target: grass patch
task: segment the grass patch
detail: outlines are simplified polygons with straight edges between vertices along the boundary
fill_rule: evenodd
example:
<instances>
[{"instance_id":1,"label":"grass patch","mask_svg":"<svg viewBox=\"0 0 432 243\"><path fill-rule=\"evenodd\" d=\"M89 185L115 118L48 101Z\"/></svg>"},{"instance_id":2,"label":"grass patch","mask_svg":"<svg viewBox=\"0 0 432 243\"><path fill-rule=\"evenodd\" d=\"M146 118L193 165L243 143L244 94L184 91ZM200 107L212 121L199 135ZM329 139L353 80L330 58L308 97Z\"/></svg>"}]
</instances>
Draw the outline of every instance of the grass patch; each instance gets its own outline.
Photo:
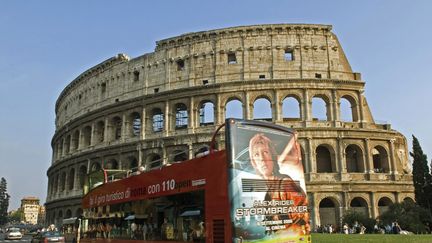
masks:
<instances>
[{"instance_id":1,"label":"grass patch","mask_svg":"<svg viewBox=\"0 0 432 243\"><path fill-rule=\"evenodd\" d=\"M432 235L404 235L382 234L366 234L362 235L358 234L352 234L348 235L340 234L322 234L316 233L312 235L312 242L315 243L328 243L326 242L333 243L395 243L400 242L405 243L409 243L413 242L418 243L432 243Z\"/></svg>"}]
</instances>

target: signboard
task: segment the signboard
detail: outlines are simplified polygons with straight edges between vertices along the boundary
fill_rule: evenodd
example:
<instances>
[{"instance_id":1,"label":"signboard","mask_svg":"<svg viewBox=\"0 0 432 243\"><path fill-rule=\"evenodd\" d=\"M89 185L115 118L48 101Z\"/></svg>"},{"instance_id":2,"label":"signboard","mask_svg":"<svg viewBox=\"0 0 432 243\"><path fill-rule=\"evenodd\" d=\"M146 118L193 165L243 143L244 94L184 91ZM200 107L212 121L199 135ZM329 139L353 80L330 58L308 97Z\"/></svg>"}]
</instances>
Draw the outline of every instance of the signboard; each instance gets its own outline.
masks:
<instances>
[{"instance_id":1,"label":"signboard","mask_svg":"<svg viewBox=\"0 0 432 243\"><path fill-rule=\"evenodd\" d=\"M291 129L264 122L229 119L226 121L227 129L226 128L229 185L229 195L231 207L231 218L233 229L233 242L310 242L309 211L300 149L296 133Z\"/></svg>"}]
</instances>

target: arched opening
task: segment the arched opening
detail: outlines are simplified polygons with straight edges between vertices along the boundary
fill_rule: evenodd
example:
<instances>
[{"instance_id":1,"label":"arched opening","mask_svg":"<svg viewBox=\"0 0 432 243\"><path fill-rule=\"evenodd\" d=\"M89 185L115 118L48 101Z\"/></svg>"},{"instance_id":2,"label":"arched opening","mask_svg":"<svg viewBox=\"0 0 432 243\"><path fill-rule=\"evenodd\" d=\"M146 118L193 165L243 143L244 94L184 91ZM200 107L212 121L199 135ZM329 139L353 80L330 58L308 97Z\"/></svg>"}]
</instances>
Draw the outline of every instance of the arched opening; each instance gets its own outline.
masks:
<instances>
[{"instance_id":1,"label":"arched opening","mask_svg":"<svg viewBox=\"0 0 432 243\"><path fill-rule=\"evenodd\" d=\"M69 208L66 212L65 217L67 219L72 217L72 212Z\"/></svg>"},{"instance_id":2,"label":"arched opening","mask_svg":"<svg viewBox=\"0 0 432 243\"><path fill-rule=\"evenodd\" d=\"M322 121L329 121L330 119L328 106L328 102L322 97L318 96L312 98L312 114L313 120Z\"/></svg>"},{"instance_id":3,"label":"arched opening","mask_svg":"<svg viewBox=\"0 0 432 243\"><path fill-rule=\"evenodd\" d=\"M388 173L389 171L388 155L386 149L381 146L377 146L372 149L373 162L374 170L375 173Z\"/></svg>"},{"instance_id":4,"label":"arched opening","mask_svg":"<svg viewBox=\"0 0 432 243\"><path fill-rule=\"evenodd\" d=\"M72 151L76 151L78 149L79 143L79 130L77 130L73 133L72 138L72 145L71 147Z\"/></svg>"},{"instance_id":5,"label":"arched opening","mask_svg":"<svg viewBox=\"0 0 432 243\"><path fill-rule=\"evenodd\" d=\"M208 101L201 103L199 110L199 120L200 126L213 125L214 125L214 105L212 102Z\"/></svg>"},{"instance_id":6,"label":"arched opening","mask_svg":"<svg viewBox=\"0 0 432 243\"><path fill-rule=\"evenodd\" d=\"M389 207L393 204L392 200L387 197L382 197L378 202L378 207L379 215L381 215L389 210Z\"/></svg>"},{"instance_id":7,"label":"arched opening","mask_svg":"<svg viewBox=\"0 0 432 243\"><path fill-rule=\"evenodd\" d=\"M61 209L58 213L58 219L57 223L61 224L63 219L63 212Z\"/></svg>"},{"instance_id":8,"label":"arched opening","mask_svg":"<svg viewBox=\"0 0 432 243\"><path fill-rule=\"evenodd\" d=\"M91 172L97 171L101 170L101 166L98 162L94 162L91 166Z\"/></svg>"},{"instance_id":9,"label":"arched opening","mask_svg":"<svg viewBox=\"0 0 432 243\"><path fill-rule=\"evenodd\" d=\"M102 143L104 141L105 127L105 123L103 121L99 121L98 123L97 121L95 132L96 137L95 141L98 143Z\"/></svg>"},{"instance_id":10,"label":"arched opening","mask_svg":"<svg viewBox=\"0 0 432 243\"><path fill-rule=\"evenodd\" d=\"M364 199L360 197L356 197L352 199L350 203L351 210L356 212L360 214L362 214L368 217L369 216L368 205L365 199Z\"/></svg>"},{"instance_id":11,"label":"arched opening","mask_svg":"<svg viewBox=\"0 0 432 243\"><path fill-rule=\"evenodd\" d=\"M73 190L74 189L75 177L75 169L73 168L69 171L68 180L68 188L69 190Z\"/></svg>"},{"instance_id":12,"label":"arched opening","mask_svg":"<svg viewBox=\"0 0 432 243\"><path fill-rule=\"evenodd\" d=\"M173 153L173 162L179 162L188 160L188 155L187 151L183 150L175 150Z\"/></svg>"},{"instance_id":13,"label":"arched opening","mask_svg":"<svg viewBox=\"0 0 432 243\"><path fill-rule=\"evenodd\" d=\"M53 184L53 193L58 193L59 191L59 174L56 174L54 178L55 178Z\"/></svg>"},{"instance_id":14,"label":"arched opening","mask_svg":"<svg viewBox=\"0 0 432 243\"><path fill-rule=\"evenodd\" d=\"M242 102L236 99L234 99L227 102L225 109L225 118L234 118L243 119L243 107Z\"/></svg>"},{"instance_id":15,"label":"arched opening","mask_svg":"<svg viewBox=\"0 0 432 243\"><path fill-rule=\"evenodd\" d=\"M75 217L79 217L83 214L83 210L80 208L78 208L75 212Z\"/></svg>"},{"instance_id":16,"label":"arched opening","mask_svg":"<svg viewBox=\"0 0 432 243\"><path fill-rule=\"evenodd\" d=\"M340 98L340 118L342 121L351 122L358 121L358 116L356 100L350 96L346 95Z\"/></svg>"},{"instance_id":17,"label":"arched opening","mask_svg":"<svg viewBox=\"0 0 432 243\"><path fill-rule=\"evenodd\" d=\"M69 154L70 150L70 147L71 137L69 134L66 138L64 147L65 153L65 154Z\"/></svg>"},{"instance_id":18,"label":"arched opening","mask_svg":"<svg viewBox=\"0 0 432 243\"><path fill-rule=\"evenodd\" d=\"M86 126L83 130L83 146L86 147L90 146L91 144L91 138L92 128L90 126Z\"/></svg>"},{"instance_id":19,"label":"arched opening","mask_svg":"<svg viewBox=\"0 0 432 243\"><path fill-rule=\"evenodd\" d=\"M152 127L154 132L159 132L163 130L164 124L164 115L161 109L157 108L154 108L152 112Z\"/></svg>"},{"instance_id":20,"label":"arched opening","mask_svg":"<svg viewBox=\"0 0 432 243\"><path fill-rule=\"evenodd\" d=\"M111 119L111 141L119 140L121 138L122 124L122 119L120 117L116 116Z\"/></svg>"},{"instance_id":21,"label":"arched opening","mask_svg":"<svg viewBox=\"0 0 432 243\"><path fill-rule=\"evenodd\" d=\"M128 158L128 169L132 171L132 172L136 172L138 169L138 161L136 157L131 156L131 157Z\"/></svg>"},{"instance_id":22,"label":"arched opening","mask_svg":"<svg viewBox=\"0 0 432 243\"><path fill-rule=\"evenodd\" d=\"M253 119L255 120L259 120L272 121L272 111L271 104L269 100L265 98L260 98L256 100L255 101L253 105Z\"/></svg>"},{"instance_id":23,"label":"arched opening","mask_svg":"<svg viewBox=\"0 0 432 243\"><path fill-rule=\"evenodd\" d=\"M110 169L114 170L119 168L119 166L117 160L113 159L110 160L105 164L104 169Z\"/></svg>"},{"instance_id":24,"label":"arched opening","mask_svg":"<svg viewBox=\"0 0 432 243\"><path fill-rule=\"evenodd\" d=\"M364 163L362 150L356 145L350 145L346 147L345 151L345 155L347 172L352 172L363 173L365 172L365 168Z\"/></svg>"},{"instance_id":25,"label":"arched opening","mask_svg":"<svg viewBox=\"0 0 432 243\"><path fill-rule=\"evenodd\" d=\"M287 97L283 100L282 105L282 114L283 120L287 121L294 120L301 120L301 108L299 100L294 97Z\"/></svg>"},{"instance_id":26,"label":"arched opening","mask_svg":"<svg viewBox=\"0 0 432 243\"><path fill-rule=\"evenodd\" d=\"M175 129L180 129L187 128L188 124L188 114L187 107L185 104L181 103L177 104L176 104L175 108L176 120L175 125Z\"/></svg>"},{"instance_id":27,"label":"arched opening","mask_svg":"<svg viewBox=\"0 0 432 243\"><path fill-rule=\"evenodd\" d=\"M415 202L412 198L408 197L407 197L403 199L403 202L411 204L414 204Z\"/></svg>"},{"instance_id":28,"label":"arched opening","mask_svg":"<svg viewBox=\"0 0 432 243\"><path fill-rule=\"evenodd\" d=\"M79 169L79 182L80 188L83 188L85 181L85 177L87 173L87 169L86 166L81 166Z\"/></svg>"},{"instance_id":29,"label":"arched opening","mask_svg":"<svg viewBox=\"0 0 432 243\"><path fill-rule=\"evenodd\" d=\"M326 197L328 198L324 198L319 204L319 207L320 223L322 226L330 224L334 226L338 226L338 220L339 216L338 211L339 205L338 205L336 200L331 198Z\"/></svg>"},{"instance_id":30,"label":"arched opening","mask_svg":"<svg viewBox=\"0 0 432 243\"><path fill-rule=\"evenodd\" d=\"M160 167L162 164L162 157L160 155L156 154L152 154L151 156L150 154L148 161L149 169L152 169Z\"/></svg>"},{"instance_id":31,"label":"arched opening","mask_svg":"<svg viewBox=\"0 0 432 243\"><path fill-rule=\"evenodd\" d=\"M60 188L61 192L64 192L66 188L66 173L64 172L61 173L60 182Z\"/></svg>"},{"instance_id":32,"label":"arched opening","mask_svg":"<svg viewBox=\"0 0 432 243\"><path fill-rule=\"evenodd\" d=\"M334 160L334 153L329 150L329 146L323 145L321 145L316 148L316 154L317 172L320 173L329 173L336 172L336 170Z\"/></svg>"},{"instance_id":33,"label":"arched opening","mask_svg":"<svg viewBox=\"0 0 432 243\"><path fill-rule=\"evenodd\" d=\"M136 137L140 136L141 130L141 117L139 113L137 112L133 112L129 117L129 133L132 137Z\"/></svg>"}]
</instances>

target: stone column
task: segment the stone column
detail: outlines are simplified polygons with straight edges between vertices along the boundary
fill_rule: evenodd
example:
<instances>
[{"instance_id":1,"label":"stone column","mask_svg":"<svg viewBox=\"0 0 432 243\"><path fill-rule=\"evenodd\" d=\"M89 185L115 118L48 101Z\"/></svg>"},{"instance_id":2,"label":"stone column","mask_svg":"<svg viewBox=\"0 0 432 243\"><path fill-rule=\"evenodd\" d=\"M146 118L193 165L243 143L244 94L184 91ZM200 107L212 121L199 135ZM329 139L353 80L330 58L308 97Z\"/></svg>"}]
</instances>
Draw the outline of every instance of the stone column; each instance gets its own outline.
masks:
<instances>
[{"instance_id":1,"label":"stone column","mask_svg":"<svg viewBox=\"0 0 432 243\"><path fill-rule=\"evenodd\" d=\"M397 173L398 175L398 170L395 157L395 149L394 145L395 139L390 139L389 143L390 147L390 152L389 150L390 158L390 163L392 167L391 173L396 175Z\"/></svg>"},{"instance_id":2,"label":"stone column","mask_svg":"<svg viewBox=\"0 0 432 243\"><path fill-rule=\"evenodd\" d=\"M188 146L188 158L190 159L194 158L193 144L191 143L189 143Z\"/></svg>"},{"instance_id":3,"label":"stone column","mask_svg":"<svg viewBox=\"0 0 432 243\"><path fill-rule=\"evenodd\" d=\"M244 118L249 120L253 119L253 109L251 109L253 105L254 104L250 104L250 97L248 92L244 92L244 94L243 115Z\"/></svg>"},{"instance_id":4,"label":"stone column","mask_svg":"<svg viewBox=\"0 0 432 243\"><path fill-rule=\"evenodd\" d=\"M196 120L197 108L195 107L194 96L190 97L189 110L188 126L192 132L193 133L194 133L196 126L197 122Z\"/></svg>"},{"instance_id":5,"label":"stone column","mask_svg":"<svg viewBox=\"0 0 432 243\"><path fill-rule=\"evenodd\" d=\"M312 149L312 139L311 137L307 137L307 149L308 153L307 153L309 166L310 170L311 173L315 173L317 172L316 161L314 159L314 151Z\"/></svg>"},{"instance_id":6,"label":"stone column","mask_svg":"<svg viewBox=\"0 0 432 243\"><path fill-rule=\"evenodd\" d=\"M162 144L162 159L161 163L162 165L166 165L168 163L167 158L167 150L166 146L163 146Z\"/></svg>"},{"instance_id":7,"label":"stone column","mask_svg":"<svg viewBox=\"0 0 432 243\"><path fill-rule=\"evenodd\" d=\"M106 117L104 123L105 127L104 125L104 143L107 143L109 140L109 130L110 126L109 123L109 119L110 118Z\"/></svg>"},{"instance_id":8,"label":"stone column","mask_svg":"<svg viewBox=\"0 0 432 243\"><path fill-rule=\"evenodd\" d=\"M279 98L279 94L278 90L274 90L274 99L272 102L272 121L275 122L281 122L281 110L282 102L280 102Z\"/></svg>"},{"instance_id":9,"label":"stone column","mask_svg":"<svg viewBox=\"0 0 432 243\"><path fill-rule=\"evenodd\" d=\"M225 105L223 104L221 104L221 99L220 95L216 95L216 100L214 106L214 119L215 125L218 125L223 123L224 121L223 116L225 113Z\"/></svg>"},{"instance_id":10,"label":"stone column","mask_svg":"<svg viewBox=\"0 0 432 243\"><path fill-rule=\"evenodd\" d=\"M370 202L371 212L371 216L374 220L375 219L380 215L378 215L378 211L377 204L375 202L375 194L374 192L370 192Z\"/></svg>"},{"instance_id":11,"label":"stone column","mask_svg":"<svg viewBox=\"0 0 432 243\"><path fill-rule=\"evenodd\" d=\"M144 165L145 167L145 163L143 163L143 153L141 148L141 144L139 144L137 145L138 157L138 167L139 167Z\"/></svg>"},{"instance_id":12,"label":"stone column","mask_svg":"<svg viewBox=\"0 0 432 243\"><path fill-rule=\"evenodd\" d=\"M96 133L95 129L96 131L96 125L94 121L91 125L90 143L90 146L92 146L96 144L96 141L94 141L96 136L95 132Z\"/></svg>"},{"instance_id":13,"label":"stone column","mask_svg":"<svg viewBox=\"0 0 432 243\"><path fill-rule=\"evenodd\" d=\"M144 107L142 108L141 119L140 136L140 140L144 140L146 136L146 108Z\"/></svg>"},{"instance_id":14,"label":"stone column","mask_svg":"<svg viewBox=\"0 0 432 243\"><path fill-rule=\"evenodd\" d=\"M357 94L358 98L359 106L358 113L359 111L359 120L362 124L365 123L364 116L364 103L362 93L364 92L363 88L362 90L359 90Z\"/></svg>"},{"instance_id":15,"label":"stone column","mask_svg":"<svg viewBox=\"0 0 432 243\"><path fill-rule=\"evenodd\" d=\"M304 121L304 125L305 127L309 126L310 123L312 119L312 100L310 100L309 93L310 92L306 89L304 89L303 92L303 97L302 106L303 110L301 119Z\"/></svg>"},{"instance_id":16,"label":"stone column","mask_svg":"<svg viewBox=\"0 0 432 243\"><path fill-rule=\"evenodd\" d=\"M122 115L122 120L121 135L121 139L119 140L124 141L125 141L128 136L129 138L129 133L128 128L129 128L126 114L124 112Z\"/></svg>"},{"instance_id":17,"label":"stone column","mask_svg":"<svg viewBox=\"0 0 432 243\"><path fill-rule=\"evenodd\" d=\"M366 160L365 159L366 164L366 168L368 172L369 173L374 173L374 169L373 160L371 157L370 148L370 143L369 138L365 138L364 141L364 148Z\"/></svg>"},{"instance_id":18,"label":"stone column","mask_svg":"<svg viewBox=\"0 0 432 243\"><path fill-rule=\"evenodd\" d=\"M342 137L338 137L337 140L338 159L339 163L339 168L337 168L337 171L340 173L347 173L347 170L345 160L345 156L344 145Z\"/></svg>"},{"instance_id":19,"label":"stone column","mask_svg":"<svg viewBox=\"0 0 432 243\"><path fill-rule=\"evenodd\" d=\"M166 102L165 100L165 104L164 119L164 126L163 131L165 136L168 136L171 129L169 126L170 124L170 118L171 120L170 111L170 107L168 99Z\"/></svg>"}]
</instances>

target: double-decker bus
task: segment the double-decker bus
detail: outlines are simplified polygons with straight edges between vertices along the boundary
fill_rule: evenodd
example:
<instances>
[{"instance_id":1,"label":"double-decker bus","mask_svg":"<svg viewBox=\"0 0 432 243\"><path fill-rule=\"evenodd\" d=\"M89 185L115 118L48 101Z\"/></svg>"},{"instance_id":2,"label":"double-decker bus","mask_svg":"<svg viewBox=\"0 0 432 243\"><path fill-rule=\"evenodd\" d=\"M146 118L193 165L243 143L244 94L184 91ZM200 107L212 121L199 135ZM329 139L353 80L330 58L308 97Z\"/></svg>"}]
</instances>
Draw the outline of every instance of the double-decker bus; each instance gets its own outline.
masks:
<instances>
[{"instance_id":1,"label":"double-decker bus","mask_svg":"<svg viewBox=\"0 0 432 243\"><path fill-rule=\"evenodd\" d=\"M291 129L265 122L227 119L225 125L226 150L214 151L214 138L222 126L216 131L209 152L190 160L170 164L148 171L139 170L132 173L104 170L89 174L82 203L83 214L80 220L79 241L84 242L116 242L121 243L144 242L198 242L217 243L234 242L238 243L255 242L311 242L308 205L300 150L295 132Z\"/></svg>"}]
</instances>

